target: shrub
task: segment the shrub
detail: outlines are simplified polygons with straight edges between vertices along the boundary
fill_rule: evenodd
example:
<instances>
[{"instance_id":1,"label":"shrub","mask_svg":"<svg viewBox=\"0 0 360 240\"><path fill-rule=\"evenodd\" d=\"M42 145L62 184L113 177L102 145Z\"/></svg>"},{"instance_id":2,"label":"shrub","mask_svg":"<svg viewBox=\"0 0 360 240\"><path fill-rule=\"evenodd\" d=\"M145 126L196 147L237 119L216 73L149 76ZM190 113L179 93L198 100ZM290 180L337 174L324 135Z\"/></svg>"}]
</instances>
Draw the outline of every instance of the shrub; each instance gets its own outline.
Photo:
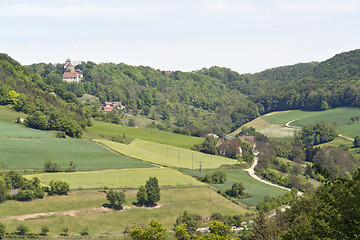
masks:
<instances>
[{"instance_id":1,"label":"shrub","mask_svg":"<svg viewBox=\"0 0 360 240\"><path fill-rule=\"evenodd\" d=\"M50 181L49 186L49 190L48 194L51 195L66 195L70 190L69 184L65 182L59 181L54 181L56 182Z\"/></svg>"},{"instance_id":2,"label":"shrub","mask_svg":"<svg viewBox=\"0 0 360 240\"><path fill-rule=\"evenodd\" d=\"M48 226L43 225L41 228L41 230L40 235L43 236L47 236L47 235L49 232L50 231Z\"/></svg>"},{"instance_id":3,"label":"shrub","mask_svg":"<svg viewBox=\"0 0 360 240\"><path fill-rule=\"evenodd\" d=\"M17 234L20 235L24 236L24 235L28 234L29 230L29 229L26 225L22 224L20 224L17 228Z\"/></svg>"}]
</instances>

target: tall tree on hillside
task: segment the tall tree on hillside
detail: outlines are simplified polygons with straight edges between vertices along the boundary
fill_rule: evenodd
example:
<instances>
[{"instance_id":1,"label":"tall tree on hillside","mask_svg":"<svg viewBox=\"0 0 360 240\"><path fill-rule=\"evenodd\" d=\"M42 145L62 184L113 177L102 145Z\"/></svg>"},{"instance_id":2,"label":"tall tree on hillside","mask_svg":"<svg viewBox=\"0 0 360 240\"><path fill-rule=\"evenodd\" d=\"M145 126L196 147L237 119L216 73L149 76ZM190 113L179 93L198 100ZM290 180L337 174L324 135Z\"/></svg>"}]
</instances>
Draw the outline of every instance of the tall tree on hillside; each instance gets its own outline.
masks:
<instances>
[{"instance_id":1,"label":"tall tree on hillside","mask_svg":"<svg viewBox=\"0 0 360 240\"><path fill-rule=\"evenodd\" d=\"M146 183L145 186L147 194L147 204L149 205L153 205L160 200L160 189L157 178L155 177L150 177Z\"/></svg>"}]
</instances>

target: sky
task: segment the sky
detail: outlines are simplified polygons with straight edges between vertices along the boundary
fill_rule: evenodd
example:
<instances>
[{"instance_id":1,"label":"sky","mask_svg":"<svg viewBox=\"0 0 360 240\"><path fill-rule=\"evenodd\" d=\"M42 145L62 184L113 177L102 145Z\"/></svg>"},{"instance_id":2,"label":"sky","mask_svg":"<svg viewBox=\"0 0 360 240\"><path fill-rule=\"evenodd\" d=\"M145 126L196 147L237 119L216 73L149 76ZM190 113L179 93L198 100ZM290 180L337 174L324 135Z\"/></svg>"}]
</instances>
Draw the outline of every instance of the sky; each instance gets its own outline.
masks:
<instances>
[{"instance_id":1,"label":"sky","mask_svg":"<svg viewBox=\"0 0 360 240\"><path fill-rule=\"evenodd\" d=\"M7 54L24 65L41 62L50 63L64 63L67 58L77 61L109 62L148 66L158 69L188 71L199 70L205 67L218 66L230 68L240 73L252 73L275 67L295 64L300 62L323 61L339 53L360 48L360 0L151 0L78 0L70 1L48 0L0 0L0 51Z\"/></svg>"}]
</instances>

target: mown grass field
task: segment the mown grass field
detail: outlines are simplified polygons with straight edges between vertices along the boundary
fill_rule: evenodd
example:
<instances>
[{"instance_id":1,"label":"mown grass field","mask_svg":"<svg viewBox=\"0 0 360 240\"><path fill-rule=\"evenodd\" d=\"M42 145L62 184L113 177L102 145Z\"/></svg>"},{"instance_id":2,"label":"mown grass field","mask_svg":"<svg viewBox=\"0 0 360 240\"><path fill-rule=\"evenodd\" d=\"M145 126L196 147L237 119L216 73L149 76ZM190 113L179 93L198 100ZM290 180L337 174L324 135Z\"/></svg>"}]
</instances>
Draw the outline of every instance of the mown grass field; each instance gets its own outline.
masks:
<instances>
[{"instance_id":1,"label":"mown grass field","mask_svg":"<svg viewBox=\"0 0 360 240\"><path fill-rule=\"evenodd\" d=\"M245 205L252 206L256 206L258 202L263 200L266 195L270 197L282 195L288 192L288 191L266 184L256 180L249 175L246 171L239 169L230 169L228 170L219 170L224 172L225 172L227 180L224 184L210 184L220 190L224 192L232 187L234 182L242 182L245 188L245 192L251 195L249 198L237 200ZM195 177L199 177L200 175L205 176L206 174L210 174L218 170L208 170L201 173L198 171L194 171L183 169L181 171L185 173Z\"/></svg>"},{"instance_id":2,"label":"mown grass field","mask_svg":"<svg viewBox=\"0 0 360 240\"><path fill-rule=\"evenodd\" d=\"M190 150L177 147L169 146L137 139L133 141L128 145L110 141L108 140L101 140L99 139L94 141L101 143L109 147L122 154L146 161L152 162L160 165L180 168L199 169L201 164L203 169L219 168L222 165L235 164L239 162L225 157L206 154Z\"/></svg>"},{"instance_id":3,"label":"mown grass field","mask_svg":"<svg viewBox=\"0 0 360 240\"><path fill-rule=\"evenodd\" d=\"M105 194L98 191L79 191L71 192L69 196L62 196L48 197L30 202L20 202L10 201L3 203L0 209L0 221L6 225L7 231L14 232L19 224L23 223L28 226L31 232L39 232L42 225L47 225L50 229L49 236L59 236L60 231L65 227L69 227L69 236L79 235L79 232L88 228L91 237L102 235L106 238L120 238L121 233L127 229L131 229L141 224L146 224L152 219L159 221L170 230L178 216L186 210L190 213L198 214L204 217L208 217L215 212L219 212L225 215L233 215L238 214L243 215L254 212L234 204L222 197L206 187L199 187L195 188L187 188L167 189L161 190L161 199L157 208L153 208L135 207L132 203L136 201L136 191L126 191L126 205L131 208L119 211L107 211L98 207L107 202ZM47 212L68 211L71 210L78 210L71 216L56 215L40 217L23 221L11 220L8 216Z\"/></svg>"},{"instance_id":4,"label":"mown grass field","mask_svg":"<svg viewBox=\"0 0 360 240\"><path fill-rule=\"evenodd\" d=\"M48 184L52 180L56 181L57 180L65 181L69 184L71 189L99 189L105 186L112 188L137 188L141 185L145 185L145 183L149 177L157 177L160 187L181 187L203 186L206 185L189 176L169 168L143 168L141 169L122 169L98 171L76 172L66 173L62 172L58 173L45 173L41 174L25 175L25 177L31 179L34 177L38 177L44 184Z\"/></svg>"},{"instance_id":5,"label":"mown grass field","mask_svg":"<svg viewBox=\"0 0 360 240\"><path fill-rule=\"evenodd\" d=\"M92 139L97 138L101 135L112 136L125 134L126 137L154 142L162 144L189 149L195 144L198 144L204 141L204 138L201 138L183 135L147 128L136 128L110 123L95 121L93 121L93 126L86 129L87 133L84 136Z\"/></svg>"},{"instance_id":6,"label":"mown grass field","mask_svg":"<svg viewBox=\"0 0 360 240\"><path fill-rule=\"evenodd\" d=\"M69 167L70 160L76 164L76 169L105 169L128 168L140 168L153 167L151 164L125 156L114 153L95 143L83 140L77 139L40 138L39 139L15 138L0 138L0 160L8 169L36 169L43 168L45 161L50 160L58 164L64 168Z\"/></svg>"}]
</instances>

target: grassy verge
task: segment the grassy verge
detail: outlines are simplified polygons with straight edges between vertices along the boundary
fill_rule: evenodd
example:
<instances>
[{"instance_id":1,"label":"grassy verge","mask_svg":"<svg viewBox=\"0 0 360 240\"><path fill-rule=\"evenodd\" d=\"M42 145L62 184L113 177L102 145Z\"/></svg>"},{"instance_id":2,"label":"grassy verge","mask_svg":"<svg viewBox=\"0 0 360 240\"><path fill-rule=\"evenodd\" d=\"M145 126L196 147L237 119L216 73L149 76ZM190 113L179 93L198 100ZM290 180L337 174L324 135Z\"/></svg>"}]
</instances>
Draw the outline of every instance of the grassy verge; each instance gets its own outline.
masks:
<instances>
[{"instance_id":1,"label":"grassy verge","mask_svg":"<svg viewBox=\"0 0 360 240\"><path fill-rule=\"evenodd\" d=\"M239 163L237 161L224 157L206 154L177 147L169 146L152 142L145 141L137 139L127 145L114 142L106 140L93 140L107 146L116 151L128 156L166 166L182 168L199 169L201 161L202 168L218 168L222 165L227 165Z\"/></svg>"}]
</instances>

